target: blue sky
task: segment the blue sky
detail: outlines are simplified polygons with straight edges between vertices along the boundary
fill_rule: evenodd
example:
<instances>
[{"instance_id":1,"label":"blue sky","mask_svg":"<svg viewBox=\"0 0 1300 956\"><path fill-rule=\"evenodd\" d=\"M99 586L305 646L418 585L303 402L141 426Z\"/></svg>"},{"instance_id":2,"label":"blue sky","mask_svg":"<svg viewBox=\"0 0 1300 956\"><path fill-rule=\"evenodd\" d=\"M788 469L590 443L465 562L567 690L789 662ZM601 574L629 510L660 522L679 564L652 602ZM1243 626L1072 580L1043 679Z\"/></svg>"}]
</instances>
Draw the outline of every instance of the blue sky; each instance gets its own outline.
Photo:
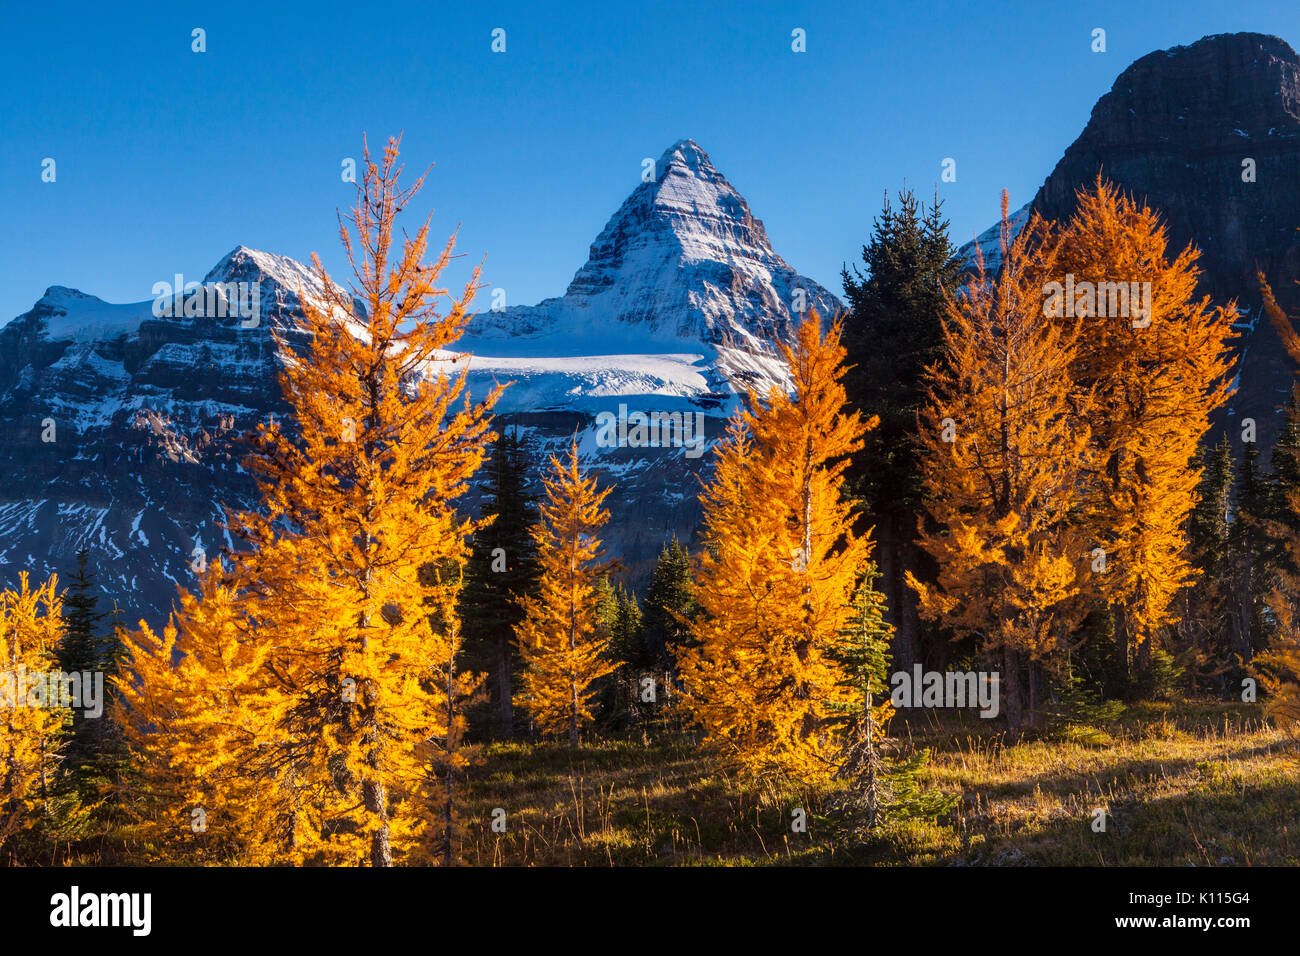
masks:
<instances>
[{"instance_id":1,"label":"blue sky","mask_svg":"<svg viewBox=\"0 0 1300 956\"><path fill-rule=\"evenodd\" d=\"M0 204L8 218L0 237L0 323L27 310L49 284L69 285L117 302L150 299L152 284L180 272L195 280L238 243L306 260L316 250L337 277L345 273L334 212L352 204L353 188L339 179L342 158L358 156L363 130L374 144L402 129L408 171L437 163L407 225L432 210L435 241L461 225L456 281L486 255L485 281L506 289L509 304L527 304L562 292L603 224L640 180L641 160L692 136L747 199L786 261L839 294L840 264L856 258L884 195L906 181L928 197L937 183L959 243L993 222L1003 186L1016 206L1027 201L1086 122L1092 106L1127 65L1145 53L1220 32L1263 31L1300 45L1300 5L1293 2L1059 3L842 3L756 2L424 3L351 4L36 4L10 5L0 39ZM944 157L957 159L957 182L938 184ZM191 29L206 30L207 53L191 52ZM506 53L490 52L492 29L506 29ZM1106 29L1107 53L1091 52L1091 31ZM790 50L794 28L806 30L807 53ZM45 157L57 161L55 183L40 180Z\"/></svg>"}]
</instances>

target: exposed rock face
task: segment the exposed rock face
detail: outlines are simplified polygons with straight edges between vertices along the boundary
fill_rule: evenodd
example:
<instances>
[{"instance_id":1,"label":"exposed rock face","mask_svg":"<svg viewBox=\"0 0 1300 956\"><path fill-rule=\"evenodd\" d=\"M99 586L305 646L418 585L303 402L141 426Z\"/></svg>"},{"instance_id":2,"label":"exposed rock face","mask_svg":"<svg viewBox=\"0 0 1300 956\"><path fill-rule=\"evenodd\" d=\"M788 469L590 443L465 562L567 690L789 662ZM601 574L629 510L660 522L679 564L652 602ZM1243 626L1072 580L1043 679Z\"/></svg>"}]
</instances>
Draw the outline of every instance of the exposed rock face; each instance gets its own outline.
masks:
<instances>
[{"instance_id":1,"label":"exposed rock face","mask_svg":"<svg viewBox=\"0 0 1300 956\"><path fill-rule=\"evenodd\" d=\"M286 411L275 379L281 362L270 329L288 329L302 310L297 291L319 296L321 289L307 268L290 259L239 247L217 265L203 283L256 283L259 321L250 328L240 315L157 317L153 300L116 306L74 290L52 287L31 310L0 328L0 585L12 585L22 569L37 578L71 569L78 547L89 546L108 608L116 600L131 624L140 617L159 624L174 600L176 584L192 584L195 547L209 560L230 543L218 526L222 506L253 506L253 484L239 464L246 451L239 441L261 419ZM611 496L607 548L635 576L643 575L670 533L688 539L699 520L697 478L708 465L707 445L720 435L739 388L783 383L788 379L774 342L789 336L800 306L834 313L840 303L818 285L797 275L772 249L744 200L692 141L673 145L658 162L656 180L641 184L605 227L563 298L476 316L458 348L471 352L470 390L479 394L495 380L513 382L497 411L522 424L547 452L558 450L578 434L584 457L618 488ZM597 416L621 408L701 420L705 444L604 447Z\"/></svg>"},{"instance_id":2,"label":"exposed rock face","mask_svg":"<svg viewBox=\"0 0 1300 956\"><path fill-rule=\"evenodd\" d=\"M284 329L301 308L297 290L320 291L315 279L297 262L240 247L223 259L203 281L257 283L259 322L248 329L238 313L217 317L156 317L153 300L118 306L67 288L53 287L28 311L0 329L0 584L11 585L23 569L37 577L69 570L78 547L89 546L107 600L116 600L132 623L140 614L157 623L173 600L176 582L190 583L196 547L207 561L229 542L217 526L222 502L241 508L251 503L252 483L238 463L246 452L237 439L262 417L285 411L276 382L279 361L269 330Z\"/></svg>"},{"instance_id":3,"label":"exposed rock face","mask_svg":"<svg viewBox=\"0 0 1300 956\"><path fill-rule=\"evenodd\" d=\"M1220 425L1251 417L1258 422L1264 449L1270 446L1281 407L1289 392L1293 372L1267 319L1260 319L1255 263L1265 270L1283 306L1294 312L1300 305L1295 282L1300 275L1300 59L1289 45L1278 37L1243 33L1210 36L1190 45L1152 53L1131 64L1095 106L1085 130L1069 148L1032 201L1033 208L1049 219L1065 220L1073 213L1076 189L1092 184L1099 172L1162 213L1169 227L1171 256L1192 242L1201 250L1202 292L1220 303L1235 298L1242 310L1238 388ZM1254 160L1254 182L1243 181L1243 161Z\"/></svg>"}]
</instances>

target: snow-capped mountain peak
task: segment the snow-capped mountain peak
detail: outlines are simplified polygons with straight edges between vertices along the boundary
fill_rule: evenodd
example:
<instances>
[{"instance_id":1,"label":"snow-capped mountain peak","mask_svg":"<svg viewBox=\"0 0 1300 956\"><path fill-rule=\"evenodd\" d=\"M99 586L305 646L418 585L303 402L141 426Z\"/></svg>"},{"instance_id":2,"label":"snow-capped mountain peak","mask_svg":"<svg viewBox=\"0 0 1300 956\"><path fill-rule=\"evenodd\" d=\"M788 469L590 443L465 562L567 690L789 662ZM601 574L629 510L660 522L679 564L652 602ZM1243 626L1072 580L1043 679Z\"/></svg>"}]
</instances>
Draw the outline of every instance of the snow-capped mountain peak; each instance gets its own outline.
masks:
<instances>
[{"instance_id":1,"label":"snow-capped mountain peak","mask_svg":"<svg viewBox=\"0 0 1300 956\"><path fill-rule=\"evenodd\" d=\"M239 245L220 260L203 279L204 283L270 280L295 293L301 287L310 294L323 294L323 285L311 267L291 258Z\"/></svg>"},{"instance_id":2,"label":"snow-capped mountain peak","mask_svg":"<svg viewBox=\"0 0 1300 956\"><path fill-rule=\"evenodd\" d=\"M799 316L809 308L828 315L841 307L837 299L815 282L799 275L772 249L762 222L753 216L746 201L692 139L682 139L666 149L592 243L588 260L577 272L563 296L528 307L512 307L476 316L468 332L468 347L480 354L576 355L738 349L760 355L775 355L775 341L788 341Z\"/></svg>"}]
</instances>

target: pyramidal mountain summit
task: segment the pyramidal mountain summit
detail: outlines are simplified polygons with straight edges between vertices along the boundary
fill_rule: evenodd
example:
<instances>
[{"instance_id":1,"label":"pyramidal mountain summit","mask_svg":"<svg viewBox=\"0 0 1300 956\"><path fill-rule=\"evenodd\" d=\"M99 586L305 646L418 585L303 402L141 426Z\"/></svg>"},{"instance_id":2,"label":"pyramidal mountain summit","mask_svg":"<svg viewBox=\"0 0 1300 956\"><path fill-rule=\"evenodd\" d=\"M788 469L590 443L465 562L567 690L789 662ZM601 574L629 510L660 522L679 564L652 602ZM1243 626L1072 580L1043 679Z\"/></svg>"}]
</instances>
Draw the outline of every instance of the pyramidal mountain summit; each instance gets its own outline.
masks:
<instances>
[{"instance_id":1,"label":"pyramidal mountain summit","mask_svg":"<svg viewBox=\"0 0 1300 956\"><path fill-rule=\"evenodd\" d=\"M190 585L195 550L212 557L232 543L220 527L221 506L253 507L253 483L239 464L245 451L239 439L269 414L285 412L276 378L281 362L270 331L290 329L303 309L298 295L320 296L318 277L294 259L240 246L216 263L201 284L228 284L232 301L190 316L182 305L159 311L157 298L120 306L76 290L53 286L26 312L0 328L0 580L12 585L19 570L66 575L83 545L96 557L106 598L157 624L171 607L177 583ZM686 138L670 147L604 227L564 295L534 305L478 313L455 349L470 354L469 391L479 395L495 382L513 382L496 409L533 436L544 454L567 444L578 428L583 453L617 486L608 537L634 574L651 562L669 533L688 539L699 518L694 481L740 392L787 382L778 344L789 339L801 309L839 310L840 302L815 282L799 275L772 249L761 221L696 143ZM683 448L607 447L598 440L596 417L621 408L688 415L703 429L703 443L688 455ZM255 296L258 319L252 326L243 316Z\"/></svg>"},{"instance_id":2,"label":"pyramidal mountain summit","mask_svg":"<svg viewBox=\"0 0 1300 956\"><path fill-rule=\"evenodd\" d=\"M796 290L803 289L803 301L823 312L838 307L838 301L817 283L800 276L772 249L761 221L753 217L747 203L694 141L685 138L667 149L593 242L588 261L578 270L563 297L548 299L534 307L510 308L480 316L470 336L520 340L531 350L538 341L559 349L585 349L593 342L622 349L630 343L641 349L648 343L673 348L686 342L767 351L773 340L789 338ZM561 339L579 333L566 344Z\"/></svg>"}]
</instances>

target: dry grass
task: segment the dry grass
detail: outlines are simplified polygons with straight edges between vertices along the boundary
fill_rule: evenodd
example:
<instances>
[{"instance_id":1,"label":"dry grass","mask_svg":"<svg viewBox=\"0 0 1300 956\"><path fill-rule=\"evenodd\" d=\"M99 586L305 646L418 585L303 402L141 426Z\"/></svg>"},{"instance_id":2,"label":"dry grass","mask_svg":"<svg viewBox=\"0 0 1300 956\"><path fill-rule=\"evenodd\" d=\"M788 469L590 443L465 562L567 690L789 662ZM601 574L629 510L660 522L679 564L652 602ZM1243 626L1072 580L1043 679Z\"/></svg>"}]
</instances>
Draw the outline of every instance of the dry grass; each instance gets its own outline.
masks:
<instances>
[{"instance_id":1,"label":"dry grass","mask_svg":"<svg viewBox=\"0 0 1300 956\"><path fill-rule=\"evenodd\" d=\"M1291 838L1300 825L1300 773L1294 741L1261 720L1255 707L1199 702L1175 706L1142 705L1111 724L1014 741L977 719L939 723L932 716L894 727L904 749L928 747L933 753L925 784L961 796L957 809L938 821L906 821L886 826L866 842L849 836L824 812L826 795L805 789L749 785L717 767L686 738L635 736L589 744L572 753L562 745L496 745L486 749L463 806L462 861L471 865L749 865L778 864L989 865L1247 865L1300 863L1300 849ZM791 833L791 810L807 810L808 833ZM506 810L506 833L491 832L492 809ZM1094 813L1106 810L1106 832L1093 832Z\"/></svg>"}]
</instances>

